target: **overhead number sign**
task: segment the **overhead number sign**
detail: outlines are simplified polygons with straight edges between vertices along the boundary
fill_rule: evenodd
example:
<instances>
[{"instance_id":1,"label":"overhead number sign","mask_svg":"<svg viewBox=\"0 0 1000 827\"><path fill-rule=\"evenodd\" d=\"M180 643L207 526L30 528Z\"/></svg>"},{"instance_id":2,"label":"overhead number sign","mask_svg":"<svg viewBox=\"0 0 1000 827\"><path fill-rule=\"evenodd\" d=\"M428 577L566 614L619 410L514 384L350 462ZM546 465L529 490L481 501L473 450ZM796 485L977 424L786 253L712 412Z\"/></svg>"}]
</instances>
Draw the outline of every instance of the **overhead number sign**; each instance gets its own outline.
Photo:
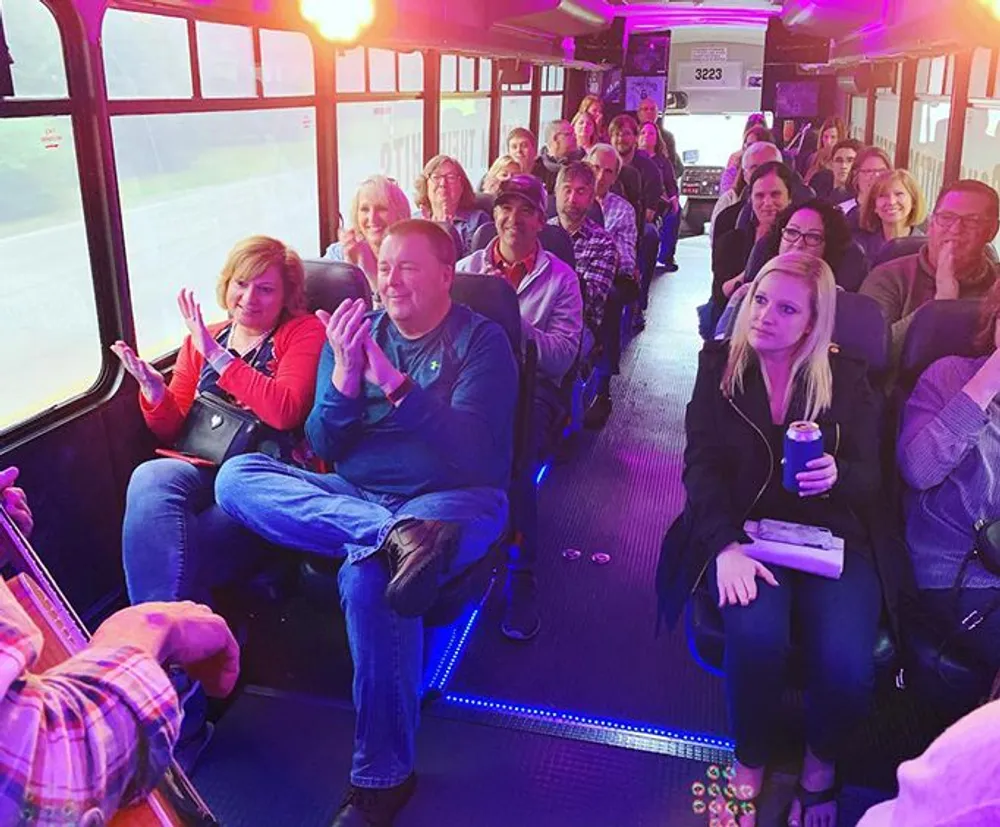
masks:
<instances>
[{"instance_id":1,"label":"overhead number sign","mask_svg":"<svg viewBox=\"0 0 1000 827\"><path fill-rule=\"evenodd\" d=\"M741 90L743 83L743 63L736 61L719 61L715 62L678 62L676 66L677 72L676 83L671 85L678 89L687 90L720 89L733 90Z\"/></svg>"}]
</instances>

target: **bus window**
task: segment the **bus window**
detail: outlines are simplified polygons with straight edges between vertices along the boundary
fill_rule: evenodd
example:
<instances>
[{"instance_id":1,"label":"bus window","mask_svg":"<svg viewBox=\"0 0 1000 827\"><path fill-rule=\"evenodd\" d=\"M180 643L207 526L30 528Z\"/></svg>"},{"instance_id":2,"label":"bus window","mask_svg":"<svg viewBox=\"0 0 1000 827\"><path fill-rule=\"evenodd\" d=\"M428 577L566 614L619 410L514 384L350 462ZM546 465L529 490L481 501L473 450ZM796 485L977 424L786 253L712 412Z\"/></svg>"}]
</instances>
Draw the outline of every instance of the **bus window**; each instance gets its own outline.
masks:
<instances>
[{"instance_id":1,"label":"bus window","mask_svg":"<svg viewBox=\"0 0 1000 827\"><path fill-rule=\"evenodd\" d=\"M440 59L440 91L444 93L458 92L457 56L453 55L442 55Z\"/></svg>"},{"instance_id":2,"label":"bus window","mask_svg":"<svg viewBox=\"0 0 1000 827\"><path fill-rule=\"evenodd\" d=\"M256 93L252 33L249 27L197 21L196 26L202 94L206 97L254 97Z\"/></svg>"},{"instance_id":3,"label":"bus window","mask_svg":"<svg viewBox=\"0 0 1000 827\"><path fill-rule=\"evenodd\" d=\"M182 19L109 9L105 16L102 33L108 93L109 99L132 98L189 98L192 94L192 85L187 27L186 21Z\"/></svg>"},{"instance_id":4,"label":"bus window","mask_svg":"<svg viewBox=\"0 0 1000 827\"><path fill-rule=\"evenodd\" d=\"M373 102L337 103L339 182L339 201L342 214L345 218L358 184L370 175L381 174L394 178L412 201L415 179L422 170L423 146L423 103L419 101L385 101Z\"/></svg>"},{"instance_id":5,"label":"bus window","mask_svg":"<svg viewBox=\"0 0 1000 827\"><path fill-rule=\"evenodd\" d=\"M867 114L867 98L864 96L851 96L850 123L850 134L852 138L864 142Z\"/></svg>"},{"instance_id":6,"label":"bus window","mask_svg":"<svg viewBox=\"0 0 1000 827\"><path fill-rule=\"evenodd\" d=\"M749 113L728 113L726 114L701 114L673 115L663 120L663 127L674 134L678 152L682 154L689 151L697 153L697 160L692 164L699 166L726 166L731 155L742 148L743 130Z\"/></svg>"},{"instance_id":7,"label":"bus window","mask_svg":"<svg viewBox=\"0 0 1000 827\"><path fill-rule=\"evenodd\" d=\"M304 33L262 29L260 33L263 86L264 97L311 96L315 93L315 80L312 48L308 38Z\"/></svg>"},{"instance_id":8,"label":"bus window","mask_svg":"<svg viewBox=\"0 0 1000 827\"><path fill-rule=\"evenodd\" d=\"M914 105L909 163L909 169L932 204L943 184L945 154L950 113L950 102L946 99L922 100L918 98Z\"/></svg>"},{"instance_id":9,"label":"bus window","mask_svg":"<svg viewBox=\"0 0 1000 827\"><path fill-rule=\"evenodd\" d=\"M561 67L547 66L543 68L542 96L540 103L540 123L544 124L562 118L564 71Z\"/></svg>"},{"instance_id":10,"label":"bus window","mask_svg":"<svg viewBox=\"0 0 1000 827\"><path fill-rule=\"evenodd\" d=\"M350 93L365 92L364 68L365 54L364 48L360 46L345 52L338 53L336 61L336 86L338 92Z\"/></svg>"},{"instance_id":11,"label":"bus window","mask_svg":"<svg viewBox=\"0 0 1000 827\"><path fill-rule=\"evenodd\" d=\"M0 431L88 390L97 381L103 361L83 214L72 125L68 114L0 119L0 257L5 277L4 301L0 305L0 328L5 331L7 352L16 356L0 361ZM56 23L47 9L38 0L3 0L5 35L12 55L15 107L20 97L65 98L67 90L61 44Z\"/></svg>"},{"instance_id":12,"label":"bus window","mask_svg":"<svg viewBox=\"0 0 1000 827\"><path fill-rule=\"evenodd\" d=\"M899 111L899 100L897 95L889 92L880 92L876 99L874 133L874 145L884 150L892 160L895 156Z\"/></svg>"},{"instance_id":13,"label":"bus window","mask_svg":"<svg viewBox=\"0 0 1000 827\"><path fill-rule=\"evenodd\" d=\"M506 94L502 97L501 110L501 153L506 152L506 147L505 143L506 137L513 128L518 127L528 128L530 117L530 96L522 95L515 96ZM544 144L545 128L548 121L541 119L537 138L540 147Z\"/></svg>"},{"instance_id":14,"label":"bus window","mask_svg":"<svg viewBox=\"0 0 1000 827\"><path fill-rule=\"evenodd\" d=\"M441 117L440 152L458 158L475 188L489 168L489 127L490 105L489 99L450 99L443 97L441 103Z\"/></svg>"},{"instance_id":15,"label":"bus window","mask_svg":"<svg viewBox=\"0 0 1000 827\"><path fill-rule=\"evenodd\" d=\"M223 318L214 293L218 272L232 244L251 234L267 234L285 241L305 256L317 255L319 238L314 107L270 110L124 116L112 117L133 307L139 351L146 358L155 358L176 347L185 332L174 301L180 287L194 288L208 321Z\"/></svg>"},{"instance_id":16,"label":"bus window","mask_svg":"<svg viewBox=\"0 0 1000 827\"><path fill-rule=\"evenodd\" d=\"M2 4L3 24L13 62L11 66L15 97L38 98L66 97L68 93L58 26L51 14L39 0L5 0Z\"/></svg>"},{"instance_id":17,"label":"bus window","mask_svg":"<svg viewBox=\"0 0 1000 827\"><path fill-rule=\"evenodd\" d=\"M423 92L423 56L421 52L399 53L399 92Z\"/></svg>"},{"instance_id":18,"label":"bus window","mask_svg":"<svg viewBox=\"0 0 1000 827\"><path fill-rule=\"evenodd\" d=\"M368 52L369 68L369 92L396 92L396 84L395 53L387 50L371 48Z\"/></svg>"}]
</instances>

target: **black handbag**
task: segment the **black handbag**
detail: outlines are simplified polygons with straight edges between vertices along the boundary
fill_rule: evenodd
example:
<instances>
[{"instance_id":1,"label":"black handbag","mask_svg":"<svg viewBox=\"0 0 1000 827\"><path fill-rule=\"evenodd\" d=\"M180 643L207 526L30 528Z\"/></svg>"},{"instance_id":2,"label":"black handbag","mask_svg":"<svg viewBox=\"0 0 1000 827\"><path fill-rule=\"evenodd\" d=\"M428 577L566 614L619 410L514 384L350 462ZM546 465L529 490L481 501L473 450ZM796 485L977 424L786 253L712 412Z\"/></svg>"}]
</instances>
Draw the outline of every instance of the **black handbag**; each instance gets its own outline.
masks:
<instances>
[{"instance_id":1,"label":"black handbag","mask_svg":"<svg viewBox=\"0 0 1000 827\"><path fill-rule=\"evenodd\" d=\"M939 617L929 613L918 599L905 601L901 607L905 616L903 628L906 640L907 678L905 683L938 708L964 710L980 703L988 691L992 677L987 668L964 644L964 636L1000 608L1000 598L981 610L974 610L944 629ZM965 555L949 593L954 606L953 614L957 616L960 589L969 565L976 558L987 572L1000 576L1000 521L979 520L974 527L975 539L973 548Z\"/></svg>"},{"instance_id":2,"label":"black handbag","mask_svg":"<svg viewBox=\"0 0 1000 827\"><path fill-rule=\"evenodd\" d=\"M173 447L177 452L221 465L231 457L256 450L265 430L262 421L251 411L236 406L209 392L196 395L188 413L181 433Z\"/></svg>"}]
</instances>

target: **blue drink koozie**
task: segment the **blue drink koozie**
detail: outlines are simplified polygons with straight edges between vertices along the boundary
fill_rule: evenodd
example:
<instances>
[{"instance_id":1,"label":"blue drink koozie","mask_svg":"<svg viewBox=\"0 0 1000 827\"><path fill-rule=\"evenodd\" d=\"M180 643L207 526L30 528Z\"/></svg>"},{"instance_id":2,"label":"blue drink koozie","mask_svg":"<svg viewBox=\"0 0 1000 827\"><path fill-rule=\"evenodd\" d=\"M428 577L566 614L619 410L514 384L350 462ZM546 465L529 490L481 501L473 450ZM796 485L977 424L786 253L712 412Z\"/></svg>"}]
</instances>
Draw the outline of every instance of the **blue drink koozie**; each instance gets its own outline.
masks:
<instances>
[{"instance_id":1,"label":"blue drink koozie","mask_svg":"<svg viewBox=\"0 0 1000 827\"><path fill-rule=\"evenodd\" d=\"M799 487L796 477L798 473L808 470L805 464L823 456L824 451L822 434L818 425L814 422L798 421L790 424L784 438L783 479L783 488L792 493L799 493Z\"/></svg>"}]
</instances>

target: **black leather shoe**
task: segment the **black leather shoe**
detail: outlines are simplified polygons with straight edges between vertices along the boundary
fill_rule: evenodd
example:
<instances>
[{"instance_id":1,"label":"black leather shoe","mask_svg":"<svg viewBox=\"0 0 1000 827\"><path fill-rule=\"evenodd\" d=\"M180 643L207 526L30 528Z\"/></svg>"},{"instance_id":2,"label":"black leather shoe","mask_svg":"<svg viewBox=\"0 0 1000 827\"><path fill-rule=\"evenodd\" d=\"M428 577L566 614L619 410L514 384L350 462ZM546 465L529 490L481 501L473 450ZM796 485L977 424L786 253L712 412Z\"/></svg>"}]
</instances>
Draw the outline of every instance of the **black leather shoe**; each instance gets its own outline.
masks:
<instances>
[{"instance_id":1,"label":"black leather shoe","mask_svg":"<svg viewBox=\"0 0 1000 827\"><path fill-rule=\"evenodd\" d=\"M362 788L350 785L331 827L391 827L396 816L413 794L416 784L416 774L411 774L403 784L394 787L378 789Z\"/></svg>"},{"instance_id":2,"label":"black leather shoe","mask_svg":"<svg viewBox=\"0 0 1000 827\"><path fill-rule=\"evenodd\" d=\"M381 547L387 553L391 578L386 590L386 597L391 608L403 617L418 617L424 615L434 604L447 571L457 552L460 530L457 524L443 521L411 519L401 522L388 534Z\"/></svg>"},{"instance_id":3,"label":"black leather shoe","mask_svg":"<svg viewBox=\"0 0 1000 827\"><path fill-rule=\"evenodd\" d=\"M590 430L600 430L605 426L612 412L612 403L610 395L606 394L599 394L593 401L584 413L583 420L584 427Z\"/></svg>"}]
</instances>

